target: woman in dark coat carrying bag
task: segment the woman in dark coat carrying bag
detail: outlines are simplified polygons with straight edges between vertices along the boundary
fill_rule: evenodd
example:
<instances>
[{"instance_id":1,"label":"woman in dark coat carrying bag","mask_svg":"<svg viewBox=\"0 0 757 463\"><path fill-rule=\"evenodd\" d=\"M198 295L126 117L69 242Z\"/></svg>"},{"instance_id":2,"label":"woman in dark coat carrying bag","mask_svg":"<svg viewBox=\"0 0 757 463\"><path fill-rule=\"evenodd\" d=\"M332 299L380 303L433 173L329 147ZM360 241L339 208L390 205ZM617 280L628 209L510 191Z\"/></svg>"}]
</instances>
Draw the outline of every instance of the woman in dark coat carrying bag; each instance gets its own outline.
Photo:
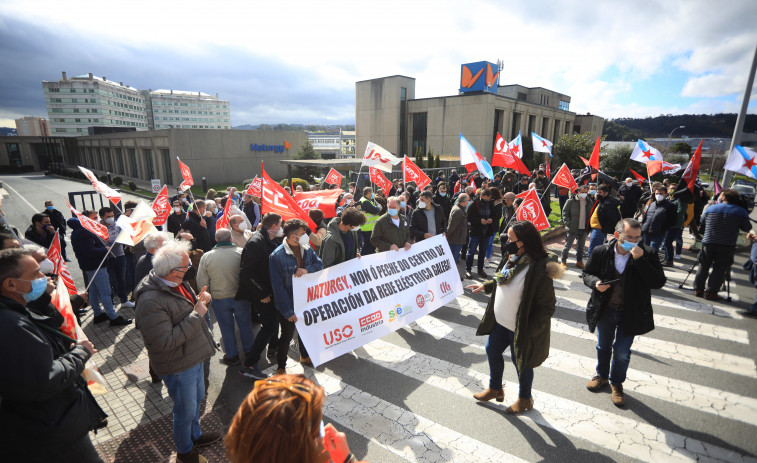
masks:
<instances>
[{"instance_id":1,"label":"woman in dark coat carrying bag","mask_svg":"<svg viewBox=\"0 0 757 463\"><path fill-rule=\"evenodd\" d=\"M531 389L534 376L533 369L543 363L549 353L551 318L554 314L556 301L552 279L562 277L563 269L546 251L541 236L532 223L527 221L516 221L509 229L507 251L502 260L493 279L484 283L468 286L475 292L485 292L491 295L485 314L477 331L477 335L490 335L485 346L490 368L490 384L486 390L473 396L480 401L495 399L500 402L504 401L502 378L505 364L503 354L507 347L511 347L511 357L518 373L520 390L518 400L506 409L507 413L520 414L534 407Z\"/></svg>"}]
</instances>

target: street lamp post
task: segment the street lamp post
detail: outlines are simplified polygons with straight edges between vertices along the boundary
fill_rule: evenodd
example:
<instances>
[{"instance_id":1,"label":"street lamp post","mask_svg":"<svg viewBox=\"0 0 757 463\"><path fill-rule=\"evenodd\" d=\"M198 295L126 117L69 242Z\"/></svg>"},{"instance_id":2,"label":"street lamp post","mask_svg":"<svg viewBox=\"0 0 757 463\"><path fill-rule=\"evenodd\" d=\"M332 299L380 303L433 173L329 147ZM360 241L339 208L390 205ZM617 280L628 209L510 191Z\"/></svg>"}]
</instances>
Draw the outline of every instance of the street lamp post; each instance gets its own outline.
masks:
<instances>
[{"instance_id":1,"label":"street lamp post","mask_svg":"<svg viewBox=\"0 0 757 463\"><path fill-rule=\"evenodd\" d=\"M670 151L670 147L672 135L675 131L676 130L685 128L684 124L683 126L682 124L681 126L674 128L670 133L668 137L668 151Z\"/></svg>"}]
</instances>

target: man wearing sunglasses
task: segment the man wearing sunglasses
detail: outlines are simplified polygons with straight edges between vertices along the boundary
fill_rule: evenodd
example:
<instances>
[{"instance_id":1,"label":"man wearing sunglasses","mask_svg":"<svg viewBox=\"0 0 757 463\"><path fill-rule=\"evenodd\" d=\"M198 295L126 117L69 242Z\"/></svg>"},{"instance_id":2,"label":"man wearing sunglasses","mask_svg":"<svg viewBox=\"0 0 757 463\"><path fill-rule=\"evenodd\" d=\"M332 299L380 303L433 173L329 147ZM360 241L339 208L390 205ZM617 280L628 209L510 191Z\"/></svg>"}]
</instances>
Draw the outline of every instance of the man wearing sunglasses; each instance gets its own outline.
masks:
<instances>
[{"instance_id":1,"label":"man wearing sunglasses","mask_svg":"<svg viewBox=\"0 0 757 463\"><path fill-rule=\"evenodd\" d=\"M203 362L216 353L216 345L205 318L211 298L204 288L197 296L183 277L191 268L189 255L190 243L185 241L170 241L158 249L153 258L153 269L136 290L136 316L153 370L164 382L173 401L173 435L178 454L176 462L185 463L205 461L195 448L208 445L220 439L220 435L213 433L203 433L200 428L199 417L200 406L205 392Z\"/></svg>"},{"instance_id":2,"label":"man wearing sunglasses","mask_svg":"<svg viewBox=\"0 0 757 463\"><path fill-rule=\"evenodd\" d=\"M631 346L635 337L655 329L651 301L651 289L659 289L665 284L666 278L656 250L642 243L641 225L635 218L620 219L615 228L614 237L606 244L597 246L591 254L583 272L583 281L592 291L586 314L590 331L598 334L596 374L587 385L588 391L597 392L609 384L612 389L611 400L618 408L624 405L623 383L630 363Z\"/></svg>"}]
</instances>

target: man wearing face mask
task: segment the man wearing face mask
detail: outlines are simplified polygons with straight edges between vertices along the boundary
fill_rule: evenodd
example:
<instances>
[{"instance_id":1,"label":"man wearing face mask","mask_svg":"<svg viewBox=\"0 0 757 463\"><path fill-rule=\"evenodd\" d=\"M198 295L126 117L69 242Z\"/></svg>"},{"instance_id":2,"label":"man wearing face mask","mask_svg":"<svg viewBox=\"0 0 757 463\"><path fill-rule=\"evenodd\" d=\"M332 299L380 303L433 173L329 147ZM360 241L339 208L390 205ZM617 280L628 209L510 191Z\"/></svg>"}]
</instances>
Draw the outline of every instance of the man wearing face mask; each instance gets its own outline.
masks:
<instances>
[{"instance_id":1,"label":"man wearing face mask","mask_svg":"<svg viewBox=\"0 0 757 463\"><path fill-rule=\"evenodd\" d=\"M644 212L642 222L642 229L644 236L644 241L646 245L651 247L658 252L664 241L665 235L668 230L675 225L677 214L676 206L671 203L667 198L667 192L666 187L662 186L655 191L655 200L649 204Z\"/></svg>"},{"instance_id":2,"label":"man wearing face mask","mask_svg":"<svg viewBox=\"0 0 757 463\"><path fill-rule=\"evenodd\" d=\"M463 245L467 242L468 234L467 213L466 209L470 199L468 195L464 193L459 195L456 203L451 212L446 236L452 253L453 259L456 264L459 262L460 254Z\"/></svg>"},{"instance_id":3,"label":"man wearing face mask","mask_svg":"<svg viewBox=\"0 0 757 463\"><path fill-rule=\"evenodd\" d=\"M576 241L576 267L583 268L583 256L587 233L587 217L590 216L593 202L588 197L588 187L582 184L578 189L578 193L574 195L567 201L563 210L563 221L568 230L567 232L566 241L561 254L561 264L563 268L567 268L567 258L574 241Z\"/></svg>"},{"instance_id":4,"label":"man wearing face mask","mask_svg":"<svg viewBox=\"0 0 757 463\"><path fill-rule=\"evenodd\" d=\"M622 218L629 218L633 217L637 210L637 205L643 193L639 186L635 185L633 179L629 177L625 179L625 183L619 188L618 193L621 199L620 210Z\"/></svg>"},{"instance_id":5,"label":"man wearing face mask","mask_svg":"<svg viewBox=\"0 0 757 463\"><path fill-rule=\"evenodd\" d=\"M619 200L610 195L610 187L606 184L601 184L596 191L596 201L594 201L589 217L589 228L591 228L590 242L588 251L589 257L594 248L603 244L608 233L613 233L614 227L621 218L618 208L619 204ZM583 268L583 263L576 263L577 268Z\"/></svg>"},{"instance_id":6,"label":"man wearing face mask","mask_svg":"<svg viewBox=\"0 0 757 463\"><path fill-rule=\"evenodd\" d=\"M444 234L446 230L447 221L442 208L433 202L433 194L429 191L423 191L420 196L418 203L418 207L413 213L410 218L410 230L412 238L416 243L439 234Z\"/></svg>"},{"instance_id":7,"label":"man wearing face mask","mask_svg":"<svg viewBox=\"0 0 757 463\"><path fill-rule=\"evenodd\" d=\"M293 337L296 323L298 319L294 312L293 299L292 278L319 271L323 269L323 263L310 246L305 223L299 219L290 219L284 223L283 229L284 237L283 243L275 249L269 258L269 270L273 293L275 306L282 318L280 319L282 332L279 342L277 360L278 365L277 374L286 374L286 362L289 343ZM300 363L309 363L310 359L303 343L299 341L300 356Z\"/></svg>"},{"instance_id":8,"label":"man wearing face mask","mask_svg":"<svg viewBox=\"0 0 757 463\"><path fill-rule=\"evenodd\" d=\"M447 186L445 182L439 182L436 194L435 193L431 201L435 204L439 205L442 209L446 221L448 219L451 212L452 206L451 196L449 195L447 190Z\"/></svg>"},{"instance_id":9,"label":"man wearing face mask","mask_svg":"<svg viewBox=\"0 0 757 463\"><path fill-rule=\"evenodd\" d=\"M506 254L506 248L509 238L508 231L515 219L515 215L517 208L515 204L516 196L513 192L506 192L503 197L502 220L501 220L498 231L500 240L502 256Z\"/></svg>"},{"instance_id":10,"label":"man wearing face mask","mask_svg":"<svg viewBox=\"0 0 757 463\"><path fill-rule=\"evenodd\" d=\"M168 217L166 223L166 230L176 236L176 235L182 227L182 225L186 219L186 214L184 210L181 206L181 202L177 200L173 202L173 209L172 213Z\"/></svg>"},{"instance_id":11,"label":"man wearing face mask","mask_svg":"<svg viewBox=\"0 0 757 463\"><path fill-rule=\"evenodd\" d=\"M173 437L177 452L177 463L202 461L196 449L220 440L220 434L202 432L199 421L199 413L205 390L203 362L216 354L216 345L205 318L212 296L204 289L197 295L184 279L191 266L189 254L189 243L185 241L172 241L159 248L153 259L153 270L136 288L137 305L136 316L152 368L163 381L173 402Z\"/></svg>"},{"instance_id":12,"label":"man wearing face mask","mask_svg":"<svg viewBox=\"0 0 757 463\"><path fill-rule=\"evenodd\" d=\"M247 223L241 215L232 215L229 220L231 231L231 239L232 243L241 248L243 248L252 235L252 231L248 230Z\"/></svg>"},{"instance_id":13,"label":"man wearing face mask","mask_svg":"<svg viewBox=\"0 0 757 463\"><path fill-rule=\"evenodd\" d=\"M494 206L491 200L492 194L490 190L487 189L482 192L480 196L472 201L468 209L468 219L470 223L470 235L466 260L466 278L472 278L471 272L473 263L474 255L478 252L477 264L478 276L482 278L488 277L484 270L485 257L487 250L490 225L493 224Z\"/></svg>"},{"instance_id":14,"label":"man wearing face mask","mask_svg":"<svg viewBox=\"0 0 757 463\"><path fill-rule=\"evenodd\" d=\"M66 253L66 249L67 245L65 240L66 230L67 232L66 220L62 213L55 208L52 201L45 201L45 210L40 213L47 214L50 218L50 222L54 229L59 232L62 255L65 260L68 261Z\"/></svg>"},{"instance_id":15,"label":"man wearing face mask","mask_svg":"<svg viewBox=\"0 0 757 463\"><path fill-rule=\"evenodd\" d=\"M400 203L399 198L395 197L391 197L387 199L387 213L383 215L377 220L370 239L371 247L375 247L377 252L385 252L391 250L398 250L403 247L409 251L411 244L411 238L409 225L406 216L399 213Z\"/></svg>"},{"instance_id":16,"label":"man wearing face mask","mask_svg":"<svg viewBox=\"0 0 757 463\"><path fill-rule=\"evenodd\" d=\"M357 246L358 240L358 232L360 228L365 222L365 216L362 212L355 209L348 209L342 216L331 221L328 226L328 231L321 245L321 259L325 269L360 256L360 252Z\"/></svg>"},{"instance_id":17,"label":"man wearing face mask","mask_svg":"<svg viewBox=\"0 0 757 463\"><path fill-rule=\"evenodd\" d=\"M341 217L341 216L345 209L351 207L355 208L355 204L353 199L353 195L350 193L345 193L342 197L340 205L336 209L336 217Z\"/></svg>"},{"instance_id":18,"label":"man wearing face mask","mask_svg":"<svg viewBox=\"0 0 757 463\"><path fill-rule=\"evenodd\" d=\"M55 236L55 231L50 218L47 214L34 214L32 217L32 223L25 232L25 238L45 248L49 248Z\"/></svg>"},{"instance_id":19,"label":"man wearing face mask","mask_svg":"<svg viewBox=\"0 0 757 463\"><path fill-rule=\"evenodd\" d=\"M207 253L212 248L208 228L207 221L204 219L206 206L204 200L196 200L193 204L193 208L188 213L182 227L185 230L189 231L195 239L195 247Z\"/></svg>"},{"instance_id":20,"label":"man wearing face mask","mask_svg":"<svg viewBox=\"0 0 757 463\"><path fill-rule=\"evenodd\" d=\"M662 288L666 281L656 250L642 243L641 225L636 219L626 218L619 221L615 227L614 238L604 245L598 246L590 256L582 276L584 283L593 291L587 306L586 317L590 331L598 334L596 374L587 385L588 391L597 392L610 384L612 389L611 400L617 407L622 407L625 402L623 387L630 361L631 347L635 336L644 334L654 329L654 322L651 301L651 290Z\"/></svg>"},{"instance_id":21,"label":"man wearing face mask","mask_svg":"<svg viewBox=\"0 0 757 463\"><path fill-rule=\"evenodd\" d=\"M126 283L126 257L122 244L115 242L122 229L115 225L114 211L109 207L104 207L99 210L100 222L108 228L108 244L111 248L107 263L107 271L111 282L111 286L116 288L116 292L121 302L121 308L134 308L134 303L128 300L128 295Z\"/></svg>"},{"instance_id":22,"label":"man wearing face mask","mask_svg":"<svg viewBox=\"0 0 757 463\"><path fill-rule=\"evenodd\" d=\"M379 217L380 213L380 207L374 198L372 187L365 187L363 191L363 195L359 202L360 202L362 212L365 214L366 219L366 223L362 225L359 234L361 242L361 255L368 255L375 252L374 248L371 244L371 237L375 224Z\"/></svg>"},{"instance_id":23,"label":"man wearing face mask","mask_svg":"<svg viewBox=\"0 0 757 463\"><path fill-rule=\"evenodd\" d=\"M0 439L4 460L32 462L53 461L102 462L89 437L89 431L96 429L107 416L94 399L81 375L87 361L97 351L90 341L72 342L50 325L55 323L47 317L29 312L25 306L44 294L47 282L37 263L27 250L20 249L0 250L0 346L6 354L0 357L0 396Z\"/></svg>"},{"instance_id":24,"label":"man wearing face mask","mask_svg":"<svg viewBox=\"0 0 757 463\"><path fill-rule=\"evenodd\" d=\"M274 213L268 213L262 219L261 228L255 232L245 245L242 254L240 266L239 287L235 296L237 300L249 301L261 322L261 327L255 338L251 351L245 352L244 365L240 373L254 379L263 379L267 376L256 366L264 349L268 346L267 356L271 361L277 357L278 347L279 314L273 301L273 291L269 271L269 257L279 245L283 236L281 216Z\"/></svg>"}]
</instances>

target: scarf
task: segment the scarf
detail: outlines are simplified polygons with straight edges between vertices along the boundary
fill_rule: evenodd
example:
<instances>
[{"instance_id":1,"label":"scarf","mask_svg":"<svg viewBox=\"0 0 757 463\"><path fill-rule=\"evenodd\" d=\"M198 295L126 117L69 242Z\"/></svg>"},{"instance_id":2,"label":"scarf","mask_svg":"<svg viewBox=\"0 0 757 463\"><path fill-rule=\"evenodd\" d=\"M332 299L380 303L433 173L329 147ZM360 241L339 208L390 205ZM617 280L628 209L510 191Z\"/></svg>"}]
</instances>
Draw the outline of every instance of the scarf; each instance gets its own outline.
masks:
<instances>
[{"instance_id":1,"label":"scarf","mask_svg":"<svg viewBox=\"0 0 757 463\"><path fill-rule=\"evenodd\" d=\"M493 279L499 285L507 284L514 276L527 267L527 266L532 260L525 254L521 256L514 255L510 256L506 264L500 271L494 274Z\"/></svg>"}]
</instances>

